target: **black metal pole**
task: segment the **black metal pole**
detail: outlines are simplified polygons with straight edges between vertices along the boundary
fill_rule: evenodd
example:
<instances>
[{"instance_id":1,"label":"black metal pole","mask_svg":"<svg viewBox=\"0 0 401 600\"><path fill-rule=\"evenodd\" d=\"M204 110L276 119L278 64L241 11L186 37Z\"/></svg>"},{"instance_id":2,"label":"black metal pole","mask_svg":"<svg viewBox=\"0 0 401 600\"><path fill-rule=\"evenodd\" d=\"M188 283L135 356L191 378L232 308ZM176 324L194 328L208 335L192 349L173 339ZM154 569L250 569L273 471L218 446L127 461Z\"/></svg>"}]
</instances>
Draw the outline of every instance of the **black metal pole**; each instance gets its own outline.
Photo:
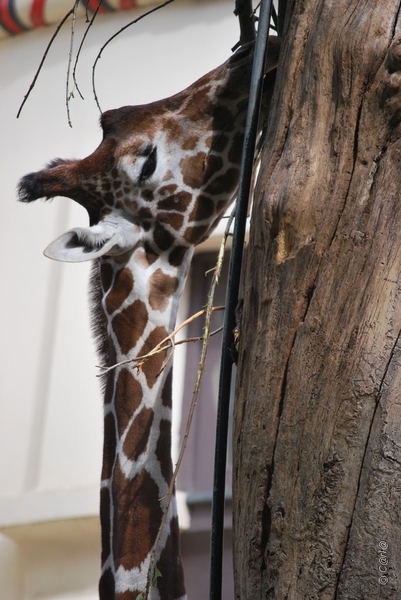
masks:
<instances>
[{"instance_id":1,"label":"black metal pole","mask_svg":"<svg viewBox=\"0 0 401 600\"><path fill-rule=\"evenodd\" d=\"M229 267L223 335L217 415L212 515L211 546L210 600L221 600L224 523L225 483L228 425L232 368L231 348L235 323L235 309L238 302L239 287L249 198L252 176L262 92L265 58L269 32L272 0L262 0L255 49L251 80L238 194L232 247Z\"/></svg>"}]
</instances>

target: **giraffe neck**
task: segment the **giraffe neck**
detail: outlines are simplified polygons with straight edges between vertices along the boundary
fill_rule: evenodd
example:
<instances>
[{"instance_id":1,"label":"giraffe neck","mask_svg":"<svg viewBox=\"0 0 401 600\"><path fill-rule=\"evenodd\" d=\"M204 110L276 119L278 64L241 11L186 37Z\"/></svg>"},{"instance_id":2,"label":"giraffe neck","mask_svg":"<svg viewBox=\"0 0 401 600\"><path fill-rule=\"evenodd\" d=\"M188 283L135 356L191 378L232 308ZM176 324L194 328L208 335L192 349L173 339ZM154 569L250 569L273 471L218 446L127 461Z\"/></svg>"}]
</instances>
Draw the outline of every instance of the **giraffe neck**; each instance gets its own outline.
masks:
<instances>
[{"instance_id":1,"label":"giraffe neck","mask_svg":"<svg viewBox=\"0 0 401 600\"><path fill-rule=\"evenodd\" d=\"M139 369L135 361L120 366L108 372L105 390L104 419L104 451L101 490L102 570L99 588L101 600L135 600L141 593L150 600L175 600L186 597L179 548L179 533L175 498L173 497L165 524L155 555L158 577L155 586L151 585L147 597L148 574L154 545L166 508L167 496L172 476L171 448L172 384L171 362L164 366L166 356L164 352L147 359ZM137 247L127 260L117 262L111 259L102 259L100 266L103 311L106 318L109 347L109 363L112 365L147 354L174 329L179 299L185 283L193 250L188 251L180 266L172 266L164 255L147 254L142 247Z\"/></svg>"}]
</instances>

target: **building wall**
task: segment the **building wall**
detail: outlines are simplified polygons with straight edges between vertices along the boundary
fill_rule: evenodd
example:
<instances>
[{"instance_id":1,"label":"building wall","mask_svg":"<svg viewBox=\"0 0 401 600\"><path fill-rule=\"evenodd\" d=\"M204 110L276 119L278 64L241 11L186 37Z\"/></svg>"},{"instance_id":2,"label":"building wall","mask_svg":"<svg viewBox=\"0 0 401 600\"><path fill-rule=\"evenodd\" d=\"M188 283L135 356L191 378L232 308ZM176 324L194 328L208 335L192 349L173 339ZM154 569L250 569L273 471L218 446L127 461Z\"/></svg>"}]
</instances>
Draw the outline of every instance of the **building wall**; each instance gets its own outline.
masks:
<instances>
[{"instance_id":1,"label":"building wall","mask_svg":"<svg viewBox=\"0 0 401 600\"><path fill-rule=\"evenodd\" d=\"M87 39L76 71L84 102L75 91L70 107L73 128L66 123L65 86L70 33L68 24L62 29L48 55L45 65L19 119L15 115L28 89L53 29L45 28L0 40L0 132L1 197L2 215L0 226L2 344L0 348L0 597L8 600L96 598L99 558L98 495L102 438L102 402L97 376L97 361L91 340L87 296L88 264L58 264L42 257L43 247L71 226L87 225L87 213L69 200L57 198L50 205L43 202L30 206L17 203L15 188L20 176L40 168L53 157L84 157L100 143L99 114L91 92L91 67L102 44L140 10L99 16ZM128 29L104 50L96 75L97 92L102 110L148 102L177 92L226 59L239 36L232 1L177 2ZM188 573L202 573L206 590L209 502L207 493L201 506L183 503L182 522L187 528L183 538ZM175 432L178 439L185 358L183 350L176 360ZM191 574L193 598L206 597ZM80 20L74 37L77 49L86 24ZM228 582L227 599L233 594Z\"/></svg>"}]
</instances>

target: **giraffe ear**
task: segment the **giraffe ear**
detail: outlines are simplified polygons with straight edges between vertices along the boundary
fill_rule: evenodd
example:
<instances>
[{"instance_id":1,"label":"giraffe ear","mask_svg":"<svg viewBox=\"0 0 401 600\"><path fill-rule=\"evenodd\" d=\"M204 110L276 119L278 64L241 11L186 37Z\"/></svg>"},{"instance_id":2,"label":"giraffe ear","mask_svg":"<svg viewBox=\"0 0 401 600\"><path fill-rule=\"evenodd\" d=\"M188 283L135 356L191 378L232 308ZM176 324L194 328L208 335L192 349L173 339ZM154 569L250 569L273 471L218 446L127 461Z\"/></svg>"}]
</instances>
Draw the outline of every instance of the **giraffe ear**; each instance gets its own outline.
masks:
<instances>
[{"instance_id":1,"label":"giraffe ear","mask_svg":"<svg viewBox=\"0 0 401 600\"><path fill-rule=\"evenodd\" d=\"M92 260L100 257L104 255L116 255L121 254L135 247L140 237L140 228L132 224L128 227L120 227L115 223L100 223L88 228L82 228L78 227L70 230L63 234L51 243L44 251L45 256L54 260L65 262L82 262Z\"/></svg>"}]
</instances>

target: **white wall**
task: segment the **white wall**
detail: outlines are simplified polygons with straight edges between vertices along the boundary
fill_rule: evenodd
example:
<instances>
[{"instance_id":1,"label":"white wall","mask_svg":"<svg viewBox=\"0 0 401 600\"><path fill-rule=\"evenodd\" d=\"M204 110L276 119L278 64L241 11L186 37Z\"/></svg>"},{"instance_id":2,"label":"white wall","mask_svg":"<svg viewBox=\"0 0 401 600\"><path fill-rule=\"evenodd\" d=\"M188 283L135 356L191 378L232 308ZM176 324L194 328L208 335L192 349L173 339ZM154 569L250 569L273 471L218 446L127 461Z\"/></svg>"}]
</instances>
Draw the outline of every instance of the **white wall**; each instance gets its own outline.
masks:
<instances>
[{"instance_id":1,"label":"white wall","mask_svg":"<svg viewBox=\"0 0 401 600\"><path fill-rule=\"evenodd\" d=\"M72 130L67 124L65 104L65 82L70 31L65 25L52 48L38 81L19 119L15 118L19 105L27 91L52 30L43 29L0 41L0 132L1 206L0 235L1 285L0 303L2 330L0 352L0 526L5 527L0 540L0 599L52 598L89 597L83 582L72 585L72 577L57 578L58 550L48 564L49 542L38 546L38 552L31 552L41 530L46 539L59 539L63 519L79 519L70 523L70 531L78 531L64 547L70 553L82 537L78 524L85 516L90 524L98 511L98 486L101 457L102 420L101 395L96 377L97 363L90 336L87 296L88 265L54 263L42 257L42 250L51 240L71 226L87 225L87 213L68 199L56 199L50 204L40 202L27 206L17 202L15 190L18 179L26 173L39 169L49 160L56 157L81 157L90 153L99 143L98 112L91 93L91 68L100 46L118 29L140 12L132 11L99 17L86 42L77 73L85 102L76 94L71 103ZM114 41L104 52L97 69L97 91L102 110L151 101L177 92L226 59L238 36L238 25L232 13L234 5L232 1L186 2L178 1L136 24ZM90 530L90 552L86 547L78 551L88 556L98 552L98 537ZM40 522L59 521L53 532L44 534ZM77 25L76 42L77 48L85 25L82 21ZM42 583L35 587L35 572ZM43 582L43 569L50 568Z\"/></svg>"}]
</instances>

